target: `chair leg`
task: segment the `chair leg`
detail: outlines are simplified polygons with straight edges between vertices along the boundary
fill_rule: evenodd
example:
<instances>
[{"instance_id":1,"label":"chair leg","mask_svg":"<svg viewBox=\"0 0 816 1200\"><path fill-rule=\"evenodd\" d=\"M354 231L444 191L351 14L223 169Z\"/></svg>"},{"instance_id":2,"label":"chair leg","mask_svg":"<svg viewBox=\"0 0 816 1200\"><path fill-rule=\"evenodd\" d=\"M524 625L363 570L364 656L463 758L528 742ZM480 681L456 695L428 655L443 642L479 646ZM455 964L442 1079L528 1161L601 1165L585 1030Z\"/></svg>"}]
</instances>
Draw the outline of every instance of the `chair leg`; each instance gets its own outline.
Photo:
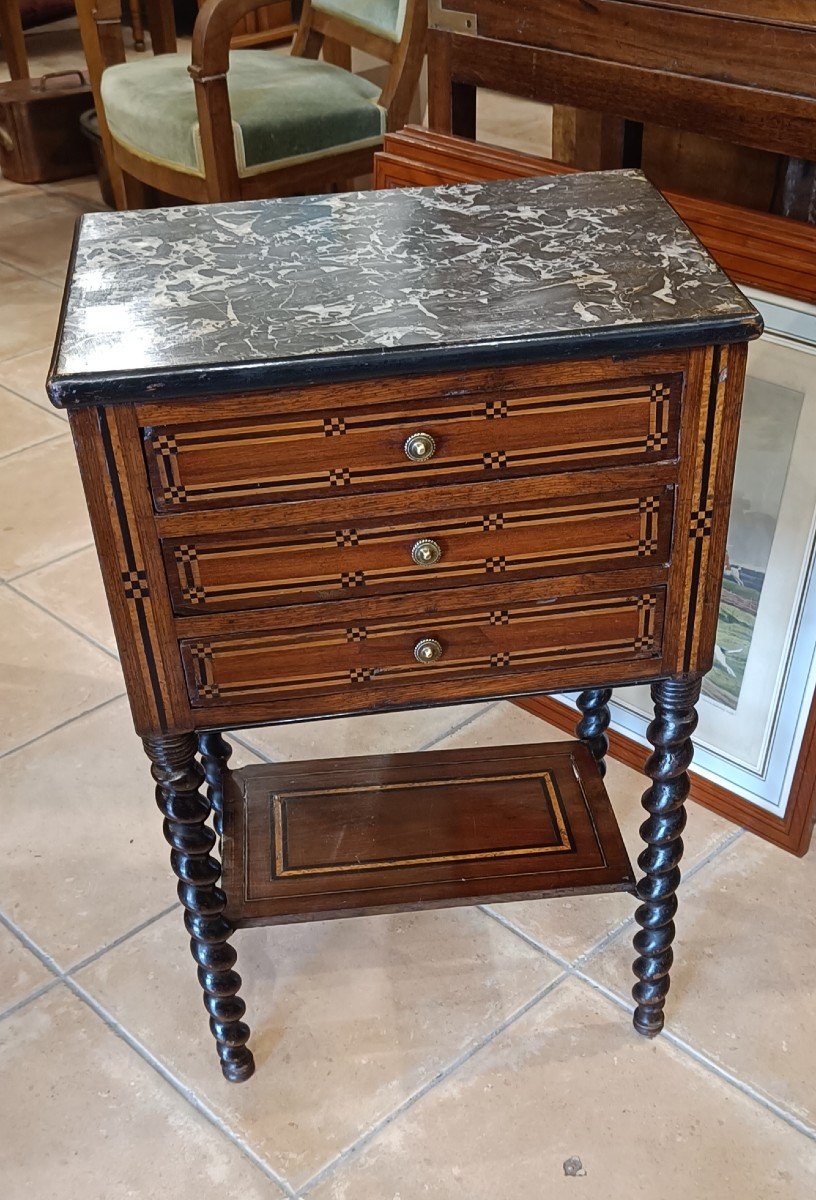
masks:
<instances>
[{"instance_id":1,"label":"chair leg","mask_svg":"<svg viewBox=\"0 0 816 1200\"><path fill-rule=\"evenodd\" d=\"M128 0L128 5L135 50L141 52L145 50L144 26L143 25L140 0Z\"/></svg>"},{"instance_id":2,"label":"chair leg","mask_svg":"<svg viewBox=\"0 0 816 1200\"><path fill-rule=\"evenodd\" d=\"M147 184L126 172L122 171L122 179L126 205L126 209L145 209L151 206L152 191Z\"/></svg>"},{"instance_id":3,"label":"chair leg","mask_svg":"<svg viewBox=\"0 0 816 1200\"><path fill-rule=\"evenodd\" d=\"M171 847L171 863L178 880L178 896L185 910L184 919L190 938L191 953L198 966L198 975L224 1075L229 1082L240 1082L249 1078L255 1070L253 1055L246 1046L251 1031L243 1020L245 1002L238 996L242 977L234 970L237 954L228 941L234 930L224 915L226 897L217 884L221 871L220 863L212 856L216 835L207 823L211 803L200 792L206 774L196 758L198 742L194 733L143 738L144 747L151 761L158 805L164 816L164 835Z\"/></svg>"}]
</instances>

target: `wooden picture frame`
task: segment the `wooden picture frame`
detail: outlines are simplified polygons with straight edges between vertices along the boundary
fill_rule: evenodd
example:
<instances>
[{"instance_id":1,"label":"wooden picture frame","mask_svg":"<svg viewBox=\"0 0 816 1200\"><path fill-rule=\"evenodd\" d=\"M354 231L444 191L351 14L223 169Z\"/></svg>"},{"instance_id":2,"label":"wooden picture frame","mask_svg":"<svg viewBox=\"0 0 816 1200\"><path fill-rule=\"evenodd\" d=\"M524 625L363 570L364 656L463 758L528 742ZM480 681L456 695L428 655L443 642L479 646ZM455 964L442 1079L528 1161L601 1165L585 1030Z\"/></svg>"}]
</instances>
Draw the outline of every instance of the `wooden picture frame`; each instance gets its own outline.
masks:
<instances>
[{"instance_id":1,"label":"wooden picture frame","mask_svg":"<svg viewBox=\"0 0 816 1200\"><path fill-rule=\"evenodd\" d=\"M816 229L792 220L688 196L667 193L667 198L715 258L737 282L810 303L816 303ZM375 156L374 186L378 188L448 184L503 178L563 174L576 169L544 158L411 126L399 133L387 135L382 151ZM768 813L723 785L692 772L692 799L795 855L804 855L809 847L816 810L816 699L812 700L784 816ZM572 731L576 721L575 710L553 696L516 701L522 707L563 730ZM610 733L610 754L628 765L642 769L645 752L641 743L615 730Z\"/></svg>"}]
</instances>

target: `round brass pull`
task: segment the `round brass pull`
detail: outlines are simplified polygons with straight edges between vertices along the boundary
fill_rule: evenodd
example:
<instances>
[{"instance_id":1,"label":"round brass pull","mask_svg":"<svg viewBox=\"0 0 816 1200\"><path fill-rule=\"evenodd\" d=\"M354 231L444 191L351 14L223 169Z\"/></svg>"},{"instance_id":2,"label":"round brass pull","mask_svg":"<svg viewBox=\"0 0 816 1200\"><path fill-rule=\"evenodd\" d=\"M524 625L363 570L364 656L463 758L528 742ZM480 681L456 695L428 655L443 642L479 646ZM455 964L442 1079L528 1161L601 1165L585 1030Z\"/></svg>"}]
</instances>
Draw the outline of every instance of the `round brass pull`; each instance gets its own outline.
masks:
<instances>
[{"instance_id":1,"label":"round brass pull","mask_svg":"<svg viewBox=\"0 0 816 1200\"><path fill-rule=\"evenodd\" d=\"M408 437L404 444L404 450L407 457L414 462L421 462L426 461L432 457L436 449L435 439L430 434L423 432L418 432Z\"/></svg>"},{"instance_id":2,"label":"round brass pull","mask_svg":"<svg viewBox=\"0 0 816 1200\"><path fill-rule=\"evenodd\" d=\"M431 539L421 539L415 543L412 548L411 555L413 561L416 565L424 567L435 565L440 559L442 555L441 548L437 542Z\"/></svg>"},{"instance_id":3,"label":"round brass pull","mask_svg":"<svg viewBox=\"0 0 816 1200\"><path fill-rule=\"evenodd\" d=\"M431 638L423 638L414 646L414 656L417 661L423 664L431 663L439 659L443 653L441 644L435 639Z\"/></svg>"}]
</instances>

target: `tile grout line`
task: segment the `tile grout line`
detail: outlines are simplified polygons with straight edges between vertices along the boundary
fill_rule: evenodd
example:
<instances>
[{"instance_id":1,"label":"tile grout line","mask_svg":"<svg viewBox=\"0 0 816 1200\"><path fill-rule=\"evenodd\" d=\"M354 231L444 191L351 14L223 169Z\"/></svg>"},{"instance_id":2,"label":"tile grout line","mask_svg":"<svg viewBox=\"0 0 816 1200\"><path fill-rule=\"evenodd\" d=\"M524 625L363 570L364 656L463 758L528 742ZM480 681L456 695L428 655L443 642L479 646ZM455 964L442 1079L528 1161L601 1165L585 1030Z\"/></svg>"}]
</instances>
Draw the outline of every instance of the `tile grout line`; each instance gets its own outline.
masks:
<instances>
[{"instance_id":1,"label":"tile grout line","mask_svg":"<svg viewBox=\"0 0 816 1200\"><path fill-rule=\"evenodd\" d=\"M0 910L0 923L12 934L56 977L55 983L63 979L63 972L58 963L12 920Z\"/></svg>"},{"instance_id":2,"label":"tile grout line","mask_svg":"<svg viewBox=\"0 0 816 1200\"><path fill-rule=\"evenodd\" d=\"M62 980L56 978L52 978L39 986L33 991L1 1011L0 1012L0 1022L11 1017L15 1014L43 996L43 995L59 986Z\"/></svg>"},{"instance_id":3,"label":"tile grout line","mask_svg":"<svg viewBox=\"0 0 816 1200\"><path fill-rule=\"evenodd\" d=\"M562 972L478 1041L455 1058L407 1097L389 1113L378 1121L344 1150L337 1155L297 1189L297 1200L301 1200L316 1186L354 1156L391 1124L441 1083L450 1077L477 1054L524 1016L568 978L568 973Z\"/></svg>"},{"instance_id":4,"label":"tile grout line","mask_svg":"<svg viewBox=\"0 0 816 1200\"><path fill-rule=\"evenodd\" d=\"M65 986L97 1015L110 1030L151 1067L183 1098L212 1125L226 1137L268 1178L278 1186L292 1200L296 1200L294 1188L281 1176L188 1088L179 1080L144 1046L132 1035L73 977L73 973L95 961L109 951L168 915L178 907L174 904L143 922L85 959L65 970L9 917L0 910L0 922L55 976L0 1014L0 1023L61 984Z\"/></svg>"},{"instance_id":5,"label":"tile grout line","mask_svg":"<svg viewBox=\"0 0 816 1200\"><path fill-rule=\"evenodd\" d=\"M125 697L127 692L122 691L84 711L75 715L40 733L31 738L0 753L0 760L21 750L26 749L37 743L51 734L63 729L88 716Z\"/></svg>"},{"instance_id":6,"label":"tile grout line","mask_svg":"<svg viewBox=\"0 0 816 1200\"><path fill-rule=\"evenodd\" d=\"M94 546L93 540L87 543L65 552L48 561L26 569L14 575L8 577L3 580L6 584L15 583L33 573L58 564L77 554Z\"/></svg>"},{"instance_id":7,"label":"tile grout line","mask_svg":"<svg viewBox=\"0 0 816 1200\"><path fill-rule=\"evenodd\" d=\"M7 581L5 586L19 598L35 607L44 614L55 620L65 628L79 636L93 647L100 650L116 662L120 661L118 655L113 651L84 631L73 625L68 620L16 587L13 582Z\"/></svg>"},{"instance_id":8,"label":"tile grout line","mask_svg":"<svg viewBox=\"0 0 816 1200\"><path fill-rule=\"evenodd\" d=\"M816 1130L794 1114L757 1090L754 1086L723 1068L703 1052L668 1029L663 1029L661 1036L704 1068L774 1113L779 1118L812 1140L816 1140ZM634 1011L634 1004L582 970L580 966L612 940L612 935L603 939L585 956L580 957L572 964L485 906L479 906L482 911L565 970L567 975L584 983L629 1014ZM740 829L709 856L695 865L695 871L700 869L741 837L745 831ZM630 918L614 931L614 937L634 923L634 918Z\"/></svg>"},{"instance_id":9,"label":"tile grout line","mask_svg":"<svg viewBox=\"0 0 816 1200\"><path fill-rule=\"evenodd\" d=\"M490 702L476 712L428 742L421 745L415 753L423 753L439 742L454 734L459 732L492 708L496 702ZM270 765L275 765L286 760L277 760L270 756L268 752L262 750L244 735L239 735L229 730L225 735L229 740L238 744ZM318 725L318 721L302 723ZM398 709L392 715L399 715ZM262 726L258 728L268 728L268 726Z\"/></svg>"},{"instance_id":10,"label":"tile grout line","mask_svg":"<svg viewBox=\"0 0 816 1200\"><path fill-rule=\"evenodd\" d=\"M180 903L176 900L159 912L148 918L90 954L65 970L62 974L65 979L74 975L97 961L106 954L120 946L132 937L140 933L178 909Z\"/></svg>"},{"instance_id":11,"label":"tile grout line","mask_svg":"<svg viewBox=\"0 0 816 1200\"><path fill-rule=\"evenodd\" d=\"M127 1030L84 988L74 979L67 977L63 981L72 993L90 1008L103 1023L147 1064L180 1096L196 1111L221 1133L271 1181L275 1183L291 1200L297 1200L295 1191L285 1178L279 1174L223 1121L213 1110L179 1079L135 1037Z\"/></svg>"},{"instance_id":12,"label":"tile grout line","mask_svg":"<svg viewBox=\"0 0 816 1200\"><path fill-rule=\"evenodd\" d=\"M666 1041L706 1070L734 1088L812 1141L816 1141L816 1129L777 1102L765 1095L748 1082L730 1072L714 1060L668 1028L664 1028L658 1036ZM620 1009L630 1014L634 1011L634 1004L625 1000L612 989L578 970L573 970L572 975Z\"/></svg>"},{"instance_id":13,"label":"tile grout line","mask_svg":"<svg viewBox=\"0 0 816 1200\"><path fill-rule=\"evenodd\" d=\"M31 450L39 448L49 443L65 437L66 430L61 432L47 435L34 442L7 452L8 453L0 454L0 466L13 459L17 456ZM30 404L32 408L42 412L42 408L31 401L24 397L18 397ZM0 380L0 389L3 388L2 380Z\"/></svg>"},{"instance_id":14,"label":"tile grout line","mask_svg":"<svg viewBox=\"0 0 816 1200\"><path fill-rule=\"evenodd\" d=\"M49 970L55 978L47 985L43 985L19 1002L15 1003L15 1009L36 998L43 988L59 982L66 982L70 976L95 962L104 955L176 910L178 906L177 901L132 928L72 965L64 968L10 917L0 910L0 924L13 936ZM3 1010L0 1014L0 1020L8 1014L8 1010Z\"/></svg>"},{"instance_id":15,"label":"tile grout line","mask_svg":"<svg viewBox=\"0 0 816 1200\"><path fill-rule=\"evenodd\" d=\"M477 712L467 717L459 723L452 726L443 733L420 746L418 753L422 753L430 749L434 746L468 727L471 723L492 709L496 705L497 701L492 701L479 708Z\"/></svg>"}]
</instances>

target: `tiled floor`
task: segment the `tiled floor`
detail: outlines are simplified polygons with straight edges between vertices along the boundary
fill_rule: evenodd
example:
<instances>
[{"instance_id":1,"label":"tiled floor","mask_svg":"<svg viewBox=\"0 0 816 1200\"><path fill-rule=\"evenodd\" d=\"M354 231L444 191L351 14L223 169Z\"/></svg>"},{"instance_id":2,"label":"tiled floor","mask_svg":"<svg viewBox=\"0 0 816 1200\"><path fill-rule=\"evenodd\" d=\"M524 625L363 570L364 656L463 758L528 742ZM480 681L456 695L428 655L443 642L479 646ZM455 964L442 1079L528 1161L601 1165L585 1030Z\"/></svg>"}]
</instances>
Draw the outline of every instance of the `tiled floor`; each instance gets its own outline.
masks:
<instances>
[{"instance_id":1,"label":"tiled floor","mask_svg":"<svg viewBox=\"0 0 816 1200\"><path fill-rule=\"evenodd\" d=\"M627 897L599 897L247 931L237 939L259 1071L247 1085L229 1086L218 1072L178 909L146 766L132 730L64 417L49 410L43 388L72 219L100 201L92 180L35 189L0 183L0 660L2 787L0 858L0 1193L4 1200L67 1200L309 1196L316 1200L532 1200L537 1197L805 1200L816 1194L816 855L794 861L696 807L691 813L668 1033L652 1043L636 1037L628 1020L633 902ZM506 703L241 734L237 760L546 739L547 727ZM488 102L482 114L489 135L540 149L546 126L540 112ZM608 782L628 843L637 853L640 779L612 763ZM43 60L62 66L71 46Z\"/></svg>"}]
</instances>

